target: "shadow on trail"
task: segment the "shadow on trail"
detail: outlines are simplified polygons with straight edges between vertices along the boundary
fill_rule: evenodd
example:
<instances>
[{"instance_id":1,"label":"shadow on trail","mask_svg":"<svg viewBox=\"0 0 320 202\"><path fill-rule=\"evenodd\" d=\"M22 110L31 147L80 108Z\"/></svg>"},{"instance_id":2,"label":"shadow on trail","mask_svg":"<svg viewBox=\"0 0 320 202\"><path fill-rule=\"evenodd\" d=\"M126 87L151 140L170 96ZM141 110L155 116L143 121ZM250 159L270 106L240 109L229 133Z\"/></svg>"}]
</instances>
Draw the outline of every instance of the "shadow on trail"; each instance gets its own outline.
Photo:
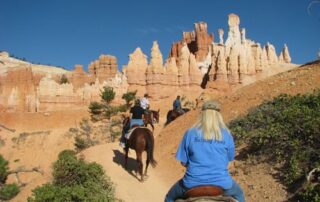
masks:
<instances>
[{"instance_id":1,"label":"shadow on trail","mask_svg":"<svg viewBox=\"0 0 320 202\"><path fill-rule=\"evenodd\" d=\"M127 168L126 170L124 166L125 162L125 154L122 152L118 150L113 150L114 153L113 162L119 165L131 175L137 179L139 180L139 178L137 176L136 169L137 171L138 164L135 158L128 157L128 161Z\"/></svg>"}]
</instances>

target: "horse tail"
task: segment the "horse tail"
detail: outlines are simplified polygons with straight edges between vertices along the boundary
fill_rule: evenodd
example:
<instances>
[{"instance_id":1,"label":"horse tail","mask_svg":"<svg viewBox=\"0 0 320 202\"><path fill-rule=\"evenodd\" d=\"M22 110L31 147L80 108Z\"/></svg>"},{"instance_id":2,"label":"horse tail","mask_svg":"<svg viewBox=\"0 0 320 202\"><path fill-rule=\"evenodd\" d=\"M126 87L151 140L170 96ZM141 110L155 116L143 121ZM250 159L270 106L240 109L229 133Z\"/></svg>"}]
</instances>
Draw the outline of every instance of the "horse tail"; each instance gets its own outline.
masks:
<instances>
[{"instance_id":1,"label":"horse tail","mask_svg":"<svg viewBox=\"0 0 320 202\"><path fill-rule=\"evenodd\" d=\"M158 164L157 163L153 156L154 148L154 140L152 132L149 129L146 137L147 145L147 157L149 160L151 165L154 167Z\"/></svg>"}]
</instances>

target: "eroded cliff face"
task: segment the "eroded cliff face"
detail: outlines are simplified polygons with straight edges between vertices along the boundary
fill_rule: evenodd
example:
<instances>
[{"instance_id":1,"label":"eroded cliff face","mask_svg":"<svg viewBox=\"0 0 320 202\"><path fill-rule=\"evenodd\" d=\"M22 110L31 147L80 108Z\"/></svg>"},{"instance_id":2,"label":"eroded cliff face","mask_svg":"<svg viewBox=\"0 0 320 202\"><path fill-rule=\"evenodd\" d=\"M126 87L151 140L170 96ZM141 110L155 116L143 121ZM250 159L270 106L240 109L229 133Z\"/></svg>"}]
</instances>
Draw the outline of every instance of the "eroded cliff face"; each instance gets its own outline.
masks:
<instances>
[{"instance_id":1,"label":"eroded cliff face","mask_svg":"<svg viewBox=\"0 0 320 202\"><path fill-rule=\"evenodd\" d=\"M88 74L84 71L82 65L75 65L74 70L70 71L59 68L32 64L9 57L8 53L0 52L0 110L15 111L26 111L30 112L85 107L92 101L100 101L100 90L106 85L113 87L116 92L115 102L120 103L122 94L128 91L137 91L137 96L140 97L147 92L153 101L160 101L167 98L171 99L178 95L184 95L192 99L196 98L205 90L219 96L245 85L274 74L289 70L297 65L292 64L288 48L286 43L278 56L275 48L270 42L263 46L258 43L246 38L246 30L240 27L240 18L234 14L229 14L228 19L229 29L225 40L223 28L218 30L218 42L213 41L213 34L208 34L206 22L195 23L195 30L191 32L183 32L182 40L173 44L168 58L164 61L159 45L155 40L151 49L150 61L139 47L130 55L128 64L122 68L122 73L118 72L117 58L110 55L102 55L88 66ZM67 78L68 82L62 84L62 78Z\"/></svg>"},{"instance_id":2,"label":"eroded cliff face","mask_svg":"<svg viewBox=\"0 0 320 202\"><path fill-rule=\"evenodd\" d=\"M37 65L22 61L9 57L9 54L5 52L0 52L0 111L29 112L56 111L60 110L86 108L91 101L100 101L100 91L105 85L113 87L116 92L116 97L114 102L124 102L121 98L122 94L126 92L128 87L125 76L119 72L114 72L114 68L109 62L105 63L106 59L105 55L99 56L99 65L95 67L93 74L84 72L82 65L75 65L74 70L70 71L51 66ZM109 57L113 60L116 57ZM105 64L109 65L107 68Z\"/></svg>"},{"instance_id":3,"label":"eroded cliff face","mask_svg":"<svg viewBox=\"0 0 320 202\"><path fill-rule=\"evenodd\" d=\"M187 94L192 91L202 91L200 85L202 78L201 70L196 67L196 60L195 55L191 54L185 42L182 47L179 58L168 58L164 65L162 54L158 44L155 40L151 49L151 54L150 63L148 64L147 56L142 52L140 48L137 48L130 56L129 62L125 69L125 74L128 79L129 90L133 91L137 90L139 96L143 96L144 93L148 93L152 100L159 100L171 97L183 92Z\"/></svg>"},{"instance_id":4,"label":"eroded cliff face","mask_svg":"<svg viewBox=\"0 0 320 202\"><path fill-rule=\"evenodd\" d=\"M272 44L268 43L264 46L251 40L246 38L246 31L244 28L240 29L240 18L234 14L230 14L228 21L229 28L226 40L224 40L224 29L218 29L219 38L219 42L214 42L213 38L213 34L208 34L207 29L207 24L203 22L195 23L195 31L189 32L183 32L183 36L182 40L173 44L168 58L163 65L162 55L158 43L154 42L151 52L150 64L148 64L147 57L140 48L130 55L130 60L127 69L128 82L130 90L138 90L138 94L141 95L146 92L154 99L161 99L182 94L191 96L195 94L199 95L205 88L214 92L218 95L222 95L235 89L271 75L290 69L296 66L291 63L291 59L288 48L286 44L278 57L275 48Z\"/></svg>"},{"instance_id":5,"label":"eroded cliff face","mask_svg":"<svg viewBox=\"0 0 320 202\"><path fill-rule=\"evenodd\" d=\"M297 66L291 63L291 58L286 43L278 57L275 48L270 42L263 46L258 43L246 38L246 30L243 28L240 29L240 18L235 14L228 15L228 22L229 28L226 39L224 39L224 29L218 29L218 42L214 42L212 35L207 33L207 25L203 22L195 23L195 31L191 32L184 32L182 40L173 44L168 60L176 59L177 63L182 65L186 63L186 56L182 62L184 45L187 45L190 55L195 55L196 59L195 69L200 69L202 74L202 87L211 90L222 93L227 92L260 79L288 70ZM195 77L191 83L199 85L197 71L189 72L189 78ZM189 65L192 63L189 57Z\"/></svg>"}]
</instances>

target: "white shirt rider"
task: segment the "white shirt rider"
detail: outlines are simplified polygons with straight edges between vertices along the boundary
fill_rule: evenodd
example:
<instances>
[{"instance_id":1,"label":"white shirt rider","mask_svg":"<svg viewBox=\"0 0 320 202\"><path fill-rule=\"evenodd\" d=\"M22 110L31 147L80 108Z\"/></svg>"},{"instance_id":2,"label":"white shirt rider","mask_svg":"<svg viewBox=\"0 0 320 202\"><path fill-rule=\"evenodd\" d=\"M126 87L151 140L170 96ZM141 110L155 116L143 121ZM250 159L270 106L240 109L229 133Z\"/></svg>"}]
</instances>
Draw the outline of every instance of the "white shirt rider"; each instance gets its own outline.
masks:
<instances>
[{"instance_id":1,"label":"white shirt rider","mask_svg":"<svg viewBox=\"0 0 320 202\"><path fill-rule=\"evenodd\" d=\"M147 110L145 109L148 109L149 105L149 101L147 97L148 97L148 94L145 94L143 98L142 97L140 101L140 105L143 109Z\"/></svg>"}]
</instances>

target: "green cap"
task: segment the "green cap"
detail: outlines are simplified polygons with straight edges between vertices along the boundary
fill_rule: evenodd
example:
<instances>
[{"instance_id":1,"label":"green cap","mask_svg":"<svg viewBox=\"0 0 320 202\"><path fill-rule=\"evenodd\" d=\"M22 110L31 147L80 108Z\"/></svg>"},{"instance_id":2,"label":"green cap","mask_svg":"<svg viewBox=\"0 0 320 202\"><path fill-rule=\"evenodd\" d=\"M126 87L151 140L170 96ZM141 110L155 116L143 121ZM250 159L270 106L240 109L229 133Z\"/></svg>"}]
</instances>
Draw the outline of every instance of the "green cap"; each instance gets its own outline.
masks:
<instances>
[{"instance_id":1,"label":"green cap","mask_svg":"<svg viewBox=\"0 0 320 202\"><path fill-rule=\"evenodd\" d=\"M206 101L202 106L202 110L206 110L210 109L213 110L220 111L220 106L218 102L211 100L210 101Z\"/></svg>"}]
</instances>

